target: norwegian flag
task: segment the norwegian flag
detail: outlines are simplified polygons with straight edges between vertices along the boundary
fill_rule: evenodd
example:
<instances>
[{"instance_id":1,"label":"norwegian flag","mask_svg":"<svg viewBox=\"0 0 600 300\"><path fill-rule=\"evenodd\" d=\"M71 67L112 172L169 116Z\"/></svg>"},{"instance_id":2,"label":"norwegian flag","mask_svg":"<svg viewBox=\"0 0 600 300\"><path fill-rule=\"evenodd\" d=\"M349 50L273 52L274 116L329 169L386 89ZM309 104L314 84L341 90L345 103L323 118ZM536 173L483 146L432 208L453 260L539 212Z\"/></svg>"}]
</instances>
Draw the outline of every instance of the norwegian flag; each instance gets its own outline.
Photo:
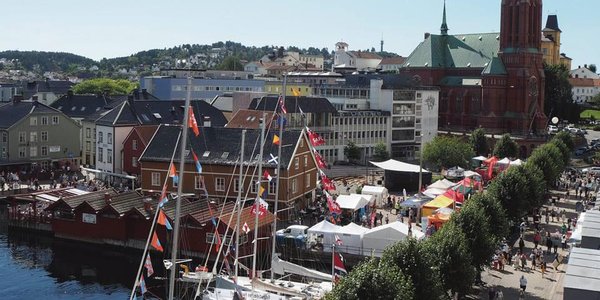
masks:
<instances>
[{"instance_id":1,"label":"norwegian flag","mask_svg":"<svg viewBox=\"0 0 600 300\"><path fill-rule=\"evenodd\" d=\"M261 217L265 215L268 211L268 204L266 201L259 197L257 202L252 206L251 213L254 215L258 214L259 217ZM257 211L257 207L258 205L258 209Z\"/></svg>"},{"instance_id":2,"label":"norwegian flag","mask_svg":"<svg viewBox=\"0 0 600 300\"><path fill-rule=\"evenodd\" d=\"M150 277L154 272L153 267L150 256L150 253L148 253L148 254L145 261L144 266L147 270L147 276Z\"/></svg>"},{"instance_id":3,"label":"norwegian flag","mask_svg":"<svg viewBox=\"0 0 600 300\"><path fill-rule=\"evenodd\" d=\"M337 253L332 254L334 255L334 265L335 277L335 281L337 281L342 277L346 275L347 275L347 271L344 265L344 260L341 254Z\"/></svg>"},{"instance_id":4,"label":"norwegian flag","mask_svg":"<svg viewBox=\"0 0 600 300\"><path fill-rule=\"evenodd\" d=\"M323 175L321 179L321 183L323 187L323 189L328 191L332 190L336 190L336 188L334 184L328 177Z\"/></svg>"},{"instance_id":5,"label":"norwegian flag","mask_svg":"<svg viewBox=\"0 0 600 300\"><path fill-rule=\"evenodd\" d=\"M337 245L343 245L343 241L341 239L338 235L335 235L335 241Z\"/></svg>"},{"instance_id":6,"label":"norwegian flag","mask_svg":"<svg viewBox=\"0 0 600 300\"><path fill-rule=\"evenodd\" d=\"M270 182L271 182L273 178L266 169L263 174L264 179L266 179Z\"/></svg>"},{"instance_id":7,"label":"norwegian flag","mask_svg":"<svg viewBox=\"0 0 600 300\"><path fill-rule=\"evenodd\" d=\"M314 152L315 158L317 165L320 169L326 168L327 164L326 163L322 157L317 150L312 151Z\"/></svg>"},{"instance_id":8,"label":"norwegian flag","mask_svg":"<svg viewBox=\"0 0 600 300\"><path fill-rule=\"evenodd\" d=\"M325 192L326 197L328 206L330 213L333 213L340 214L342 211L338 203L334 201L332 197L329 193Z\"/></svg>"},{"instance_id":9,"label":"norwegian flag","mask_svg":"<svg viewBox=\"0 0 600 300\"><path fill-rule=\"evenodd\" d=\"M314 147L319 146L325 144L325 140L318 134L314 132L307 127L306 129L310 142Z\"/></svg>"},{"instance_id":10,"label":"norwegian flag","mask_svg":"<svg viewBox=\"0 0 600 300\"><path fill-rule=\"evenodd\" d=\"M280 107L282 112L285 114L287 114L287 110L285 106L284 99L283 101L283 97L284 96L280 95L278 101Z\"/></svg>"},{"instance_id":11,"label":"norwegian flag","mask_svg":"<svg viewBox=\"0 0 600 300\"><path fill-rule=\"evenodd\" d=\"M250 229L247 223L245 221L242 227L242 231L246 234L249 234L247 233L251 230Z\"/></svg>"}]
</instances>

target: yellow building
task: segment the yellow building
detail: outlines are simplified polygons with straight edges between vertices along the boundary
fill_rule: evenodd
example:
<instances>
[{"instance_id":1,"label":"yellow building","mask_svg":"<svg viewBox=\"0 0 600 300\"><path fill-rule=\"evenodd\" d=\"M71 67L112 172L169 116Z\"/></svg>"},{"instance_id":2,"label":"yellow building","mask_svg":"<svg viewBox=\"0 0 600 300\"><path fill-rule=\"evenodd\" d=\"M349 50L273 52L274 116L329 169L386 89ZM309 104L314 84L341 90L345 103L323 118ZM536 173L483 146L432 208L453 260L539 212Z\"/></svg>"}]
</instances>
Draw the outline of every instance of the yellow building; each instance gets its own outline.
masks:
<instances>
[{"instance_id":1,"label":"yellow building","mask_svg":"<svg viewBox=\"0 0 600 300\"><path fill-rule=\"evenodd\" d=\"M548 64L562 64L566 65L569 70L571 69L571 58L567 57L564 53L561 53L561 34L562 32L559 27L557 17L556 15L549 15L547 19L546 25L542 32L543 34L541 43L543 55L543 61Z\"/></svg>"},{"instance_id":2,"label":"yellow building","mask_svg":"<svg viewBox=\"0 0 600 300\"><path fill-rule=\"evenodd\" d=\"M294 83L288 82L286 86L286 96L312 96L312 89L309 84L298 83ZM265 92L271 94L282 94L283 85L282 81L265 81Z\"/></svg>"}]
</instances>

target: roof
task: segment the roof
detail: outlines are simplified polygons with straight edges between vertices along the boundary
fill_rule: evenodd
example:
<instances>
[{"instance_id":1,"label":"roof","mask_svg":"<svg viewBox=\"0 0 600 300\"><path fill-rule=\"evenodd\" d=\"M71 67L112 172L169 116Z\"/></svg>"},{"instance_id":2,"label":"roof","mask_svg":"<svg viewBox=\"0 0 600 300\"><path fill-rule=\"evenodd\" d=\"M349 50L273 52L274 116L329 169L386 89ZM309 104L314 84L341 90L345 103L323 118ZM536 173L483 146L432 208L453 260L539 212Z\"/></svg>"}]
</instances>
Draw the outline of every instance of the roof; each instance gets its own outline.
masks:
<instances>
[{"instance_id":1,"label":"roof","mask_svg":"<svg viewBox=\"0 0 600 300\"><path fill-rule=\"evenodd\" d=\"M150 141L155 132L158 127L159 126L154 125L150 125L148 126L137 126L132 129L133 130L137 132L139 137L143 140L143 144L147 145Z\"/></svg>"},{"instance_id":2,"label":"roof","mask_svg":"<svg viewBox=\"0 0 600 300\"><path fill-rule=\"evenodd\" d=\"M398 65L402 64L406 61L406 57L398 56L396 57L389 57L383 58L381 62L380 61L380 65Z\"/></svg>"},{"instance_id":3,"label":"roof","mask_svg":"<svg viewBox=\"0 0 600 300\"><path fill-rule=\"evenodd\" d=\"M305 113L336 113L337 111L327 98L320 97L292 96L287 96L285 100L285 105L288 113L299 113L300 109ZM267 96L265 97L253 99L248 109L255 110L274 111L278 102L278 96Z\"/></svg>"},{"instance_id":4,"label":"roof","mask_svg":"<svg viewBox=\"0 0 600 300\"><path fill-rule=\"evenodd\" d=\"M116 126L151 125L180 123L183 119L185 101L181 100L161 101L141 101L129 100L121 103L105 115L99 118L97 122L98 125ZM201 124L204 116L210 117L212 126L224 126L227 122L225 117L222 112L205 101L201 100L194 100L190 102L190 107L194 109L194 114L198 123Z\"/></svg>"},{"instance_id":5,"label":"roof","mask_svg":"<svg viewBox=\"0 0 600 300\"><path fill-rule=\"evenodd\" d=\"M348 53L349 53L357 58L366 59L377 59L381 60L382 58L381 56L377 54L372 52L354 51L348 51Z\"/></svg>"},{"instance_id":6,"label":"roof","mask_svg":"<svg viewBox=\"0 0 600 300\"><path fill-rule=\"evenodd\" d=\"M241 141L242 129L238 128L230 128L208 127L201 129L200 136L195 137L192 131L188 131L190 143L199 160L202 165L233 165L238 163L241 147ZM160 125L154 136L139 160L143 162L148 161L169 162L171 158L171 150L176 143L182 127L175 125ZM296 145L303 131L286 130L284 134L285 138L283 138L281 168L288 166ZM249 157L251 153L258 153L258 149L254 150L260 134L260 130L248 129L246 134L245 145L245 161L249 161ZM264 152L263 159L265 165L276 166L274 162L268 162L271 158L270 154L276 155L278 146L270 142L273 138L274 132L269 132L265 138ZM190 152L186 158L186 163L194 163ZM258 155L252 158L253 163L256 163L255 159ZM178 161L178 155L175 160Z\"/></svg>"},{"instance_id":7,"label":"roof","mask_svg":"<svg viewBox=\"0 0 600 300\"><path fill-rule=\"evenodd\" d=\"M54 203L48 206L45 210L51 210L55 209L58 205L64 204L70 208L70 209L74 209L81 204L86 201L92 201L97 198L104 200L104 195L107 193L112 196L117 195L116 191L112 189L106 190L101 190L82 195L78 195L73 197L68 197L62 198Z\"/></svg>"},{"instance_id":8,"label":"roof","mask_svg":"<svg viewBox=\"0 0 600 300\"><path fill-rule=\"evenodd\" d=\"M35 113L58 113L60 112L46 105L36 101L19 101L17 102L11 102L4 105L0 106L0 128L6 129L9 128L30 114Z\"/></svg>"},{"instance_id":9,"label":"roof","mask_svg":"<svg viewBox=\"0 0 600 300\"><path fill-rule=\"evenodd\" d=\"M482 72L482 74L493 75L506 75L507 73L506 69L503 62L502 61L498 56L494 56L491 61L486 66Z\"/></svg>"},{"instance_id":10,"label":"roof","mask_svg":"<svg viewBox=\"0 0 600 300\"><path fill-rule=\"evenodd\" d=\"M562 32L559 27L558 24L558 22L557 15L548 15L545 28L544 27L543 31L552 30L560 32Z\"/></svg>"},{"instance_id":11,"label":"roof","mask_svg":"<svg viewBox=\"0 0 600 300\"><path fill-rule=\"evenodd\" d=\"M247 110L238 110L232 118L226 125L226 127L231 128L259 129L260 120L263 116L263 112L267 114L266 120L268 120L267 127L270 127L270 123L273 119L275 115L272 111Z\"/></svg>"},{"instance_id":12,"label":"roof","mask_svg":"<svg viewBox=\"0 0 600 300\"><path fill-rule=\"evenodd\" d=\"M51 107L58 109L66 115L73 118L84 118L103 109L106 105L113 100L103 95L83 94L67 94L62 96L51 104Z\"/></svg>"},{"instance_id":13,"label":"roof","mask_svg":"<svg viewBox=\"0 0 600 300\"><path fill-rule=\"evenodd\" d=\"M421 171L424 173L430 173L429 171L423 168L420 168L420 166L402 162L395 160L391 159L383 162L374 162L370 161L370 163L374 165L387 171L406 172L418 173Z\"/></svg>"},{"instance_id":14,"label":"roof","mask_svg":"<svg viewBox=\"0 0 600 300\"><path fill-rule=\"evenodd\" d=\"M499 39L500 33L477 33L473 34L445 35L430 35L416 47L406 60L402 67L421 68L485 68L492 59L499 52Z\"/></svg>"},{"instance_id":15,"label":"roof","mask_svg":"<svg viewBox=\"0 0 600 300\"><path fill-rule=\"evenodd\" d=\"M23 95L25 99L29 99L35 94L39 92L52 92L58 95L66 94L71 88L74 84L73 82L63 80L40 80L28 82L23 84Z\"/></svg>"},{"instance_id":16,"label":"roof","mask_svg":"<svg viewBox=\"0 0 600 300\"><path fill-rule=\"evenodd\" d=\"M573 247L569 256L569 260L566 266L566 272L564 280L564 285L565 293L567 289L574 289L600 292L600 250Z\"/></svg>"}]
</instances>

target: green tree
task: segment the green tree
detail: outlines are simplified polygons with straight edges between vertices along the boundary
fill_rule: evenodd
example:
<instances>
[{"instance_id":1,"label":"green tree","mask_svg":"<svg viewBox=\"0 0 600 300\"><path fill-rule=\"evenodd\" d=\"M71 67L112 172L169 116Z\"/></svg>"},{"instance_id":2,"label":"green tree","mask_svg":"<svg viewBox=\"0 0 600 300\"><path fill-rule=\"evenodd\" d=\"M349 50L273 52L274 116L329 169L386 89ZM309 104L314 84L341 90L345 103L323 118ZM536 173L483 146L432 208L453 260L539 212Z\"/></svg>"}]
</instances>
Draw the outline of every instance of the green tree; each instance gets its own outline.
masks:
<instances>
[{"instance_id":1,"label":"green tree","mask_svg":"<svg viewBox=\"0 0 600 300\"><path fill-rule=\"evenodd\" d=\"M385 161L389 159L389 152L387 151L387 147L385 143L381 142L380 142L375 145L373 159L378 162Z\"/></svg>"},{"instance_id":2,"label":"green tree","mask_svg":"<svg viewBox=\"0 0 600 300\"><path fill-rule=\"evenodd\" d=\"M218 70L239 71L243 71L244 67L241 63L240 59L236 56L227 56L217 67Z\"/></svg>"},{"instance_id":3,"label":"green tree","mask_svg":"<svg viewBox=\"0 0 600 300\"><path fill-rule=\"evenodd\" d=\"M568 148L571 151L573 151L575 146L574 142L571 136L568 132L564 131L562 131L558 133L551 139L558 139L562 141Z\"/></svg>"},{"instance_id":4,"label":"green tree","mask_svg":"<svg viewBox=\"0 0 600 300\"><path fill-rule=\"evenodd\" d=\"M536 148L526 162L532 164L538 167L543 173L544 179L547 185L552 185L557 178L563 170L565 165L563 159L562 155L559 150L555 145L551 144L545 144L537 148Z\"/></svg>"},{"instance_id":5,"label":"green tree","mask_svg":"<svg viewBox=\"0 0 600 300\"><path fill-rule=\"evenodd\" d=\"M438 135L430 142L425 145L423 151L423 159L438 169L443 168L448 168L456 166L467 167L469 161L473 156L473 151L468 143L465 143L457 137L444 136Z\"/></svg>"},{"instance_id":6,"label":"green tree","mask_svg":"<svg viewBox=\"0 0 600 300\"><path fill-rule=\"evenodd\" d=\"M489 196L500 201L501 205L505 210L508 218L514 220L519 219L527 210L529 206L527 196L527 191L529 188L528 181L522 172L518 172L517 167L512 167L499 175L492 181L488 187L487 192Z\"/></svg>"},{"instance_id":7,"label":"green tree","mask_svg":"<svg viewBox=\"0 0 600 300\"><path fill-rule=\"evenodd\" d=\"M360 160L361 155L361 151L359 147L352 141L348 141L348 144L345 146L344 150L344 154L346 158L352 161L353 160L355 161Z\"/></svg>"},{"instance_id":8,"label":"green tree","mask_svg":"<svg viewBox=\"0 0 600 300\"><path fill-rule=\"evenodd\" d=\"M466 240L469 247L469 252L471 256L471 262L478 272L482 271L484 266L489 264L496 248L496 242L494 237L491 233L490 227L484 206L480 202L468 200L459 213L452 216L458 227L460 227L467 238Z\"/></svg>"},{"instance_id":9,"label":"green tree","mask_svg":"<svg viewBox=\"0 0 600 300\"><path fill-rule=\"evenodd\" d=\"M566 66L562 64L558 65L552 65L544 64L545 82L545 103L544 107L546 115L551 117L555 116L563 120L568 120L572 123L577 123L579 120L580 109L577 104L573 103L572 96L572 87L569 81L569 71Z\"/></svg>"},{"instance_id":10,"label":"green tree","mask_svg":"<svg viewBox=\"0 0 600 300\"><path fill-rule=\"evenodd\" d=\"M594 73L596 73L597 69L596 65L594 64L590 64L589 66L588 64L588 69Z\"/></svg>"},{"instance_id":11,"label":"green tree","mask_svg":"<svg viewBox=\"0 0 600 300\"><path fill-rule=\"evenodd\" d=\"M484 211L484 214L487 218L490 234L494 240L497 245L503 238L507 237L508 233L509 233L508 228L509 228L507 216L506 211L499 200L494 197L492 197L490 193L477 193L471 197L470 202L479 202Z\"/></svg>"},{"instance_id":12,"label":"green tree","mask_svg":"<svg viewBox=\"0 0 600 300\"><path fill-rule=\"evenodd\" d=\"M137 83L122 79L115 80L108 78L98 78L86 80L73 86L73 92L76 94L102 94L106 92L110 95L122 95L129 94L138 87Z\"/></svg>"},{"instance_id":13,"label":"green tree","mask_svg":"<svg viewBox=\"0 0 600 300\"><path fill-rule=\"evenodd\" d=\"M494 155L497 157L502 158L506 157L513 158L518 156L518 144L510 138L510 134L504 134L496 143L494 149Z\"/></svg>"},{"instance_id":14,"label":"green tree","mask_svg":"<svg viewBox=\"0 0 600 300\"><path fill-rule=\"evenodd\" d=\"M403 274L407 275L411 280L414 287L414 299L440 299L444 292L441 282L441 278L439 273L439 269L434 267L431 257L435 253L429 253L424 246L425 244L414 239L408 239L395 244L385 250L381 259L383 263L397 266Z\"/></svg>"},{"instance_id":15,"label":"green tree","mask_svg":"<svg viewBox=\"0 0 600 300\"><path fill-rule=\"evenodd\" d=\"M476 156L477 155L487 155L489 150L488 147L484 129L480 128L476 128L471 134L469 141L473 150Z\"/></svg>"},{"instance_id":16,"label":"green tree","mask_svg":"<svg viewBox=\"0 0 600 300\"><path fill-rule=\"evenodd\" d=\"M345 277L337 284L331 292L325 295L325 300L354 300L371 299L410 300L415 299L414 288L409 277L403 274L397 267L392 264L385 263L377 259L371 258L361 263L357 266Z\"/></svg>"},{"instance_id":17,"label":"green tree","mask_svg":"<svg viewBox=\"0 0 600 300\"><path fill-rule=\"evenodd\" d=\"M562 140L554 138L550 140L549 144L555 145L560 151L562 155L563 161L563 165L566 166L570 161L571 155L571 151L568 147Z\"/></svg>"},{"instance_id":18,"label":"green tree","mask_svg":"<svg viewBox=\"0 0 600 300\"><path fill-rule=\"evenodd\" d=\"M475 272L469 252L469 245L467 241L467 237L460 227L451 219L440 230L431 236L428 240L424 241L427 252L432 254L430 257L434 267L438 270L441 275L443 290L458 294L460 300L460 295L465 295L471 288L474 282Z\"/></svg>"},{"instance_id":19,"label":"green tree","mask_svg":"<svg viewBox=\"0 0 600 300\"><path fill-rule=\"evenodd\" d=\"M528 204L526 208L528 210L539 207L543 205L545 201L546 189L547 185L544 179L544 175L541 169L535 165L531 163L526 163L522 166L518 166L516 170L523 173L522 174L527 178L529 189L525 191L527 192L526 196Z\"/></svg>"}]
</instances>

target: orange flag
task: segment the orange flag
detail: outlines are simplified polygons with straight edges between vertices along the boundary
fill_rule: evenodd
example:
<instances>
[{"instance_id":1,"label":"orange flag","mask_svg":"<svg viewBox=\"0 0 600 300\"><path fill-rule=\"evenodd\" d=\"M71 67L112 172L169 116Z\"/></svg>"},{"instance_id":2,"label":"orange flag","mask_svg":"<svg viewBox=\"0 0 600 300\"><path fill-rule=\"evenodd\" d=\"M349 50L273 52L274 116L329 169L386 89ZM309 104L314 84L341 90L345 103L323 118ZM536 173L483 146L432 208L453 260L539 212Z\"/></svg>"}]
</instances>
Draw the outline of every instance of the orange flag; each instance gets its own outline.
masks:
<instances>
[{"instance_id":1,"label":"orange flag","mask_svg":"<svg viewBox=\"0 0 600 300\"><path fill-rule=\"evenodd\" d=\"M160 242L156 233L157 232L154 232L152 238L151 245L157 250L163 252L164 250Z\"/></svg>"},{"instance_id":2,"label":"orange flag","mask_svg":"<svg viewBox=\"0 0 600 300\"><path fill-rule=\"evenodd\" d=\"M188 122L188 127L192 129L195 135L195 136L199 136L200 132L199 131L198 125L192 109L191 108L187 111L189 111Z\"/></svg>"},{"instance_id":3,"label":"orange flag","mask_svg":"<svg viewBox=\"0 0 600 300\"><path fill-rule=\"evenodd\" d=\"M275 134L273 137L273 144L278 145L280 144L280 138Z\"/></svg>"}]
</instances>

